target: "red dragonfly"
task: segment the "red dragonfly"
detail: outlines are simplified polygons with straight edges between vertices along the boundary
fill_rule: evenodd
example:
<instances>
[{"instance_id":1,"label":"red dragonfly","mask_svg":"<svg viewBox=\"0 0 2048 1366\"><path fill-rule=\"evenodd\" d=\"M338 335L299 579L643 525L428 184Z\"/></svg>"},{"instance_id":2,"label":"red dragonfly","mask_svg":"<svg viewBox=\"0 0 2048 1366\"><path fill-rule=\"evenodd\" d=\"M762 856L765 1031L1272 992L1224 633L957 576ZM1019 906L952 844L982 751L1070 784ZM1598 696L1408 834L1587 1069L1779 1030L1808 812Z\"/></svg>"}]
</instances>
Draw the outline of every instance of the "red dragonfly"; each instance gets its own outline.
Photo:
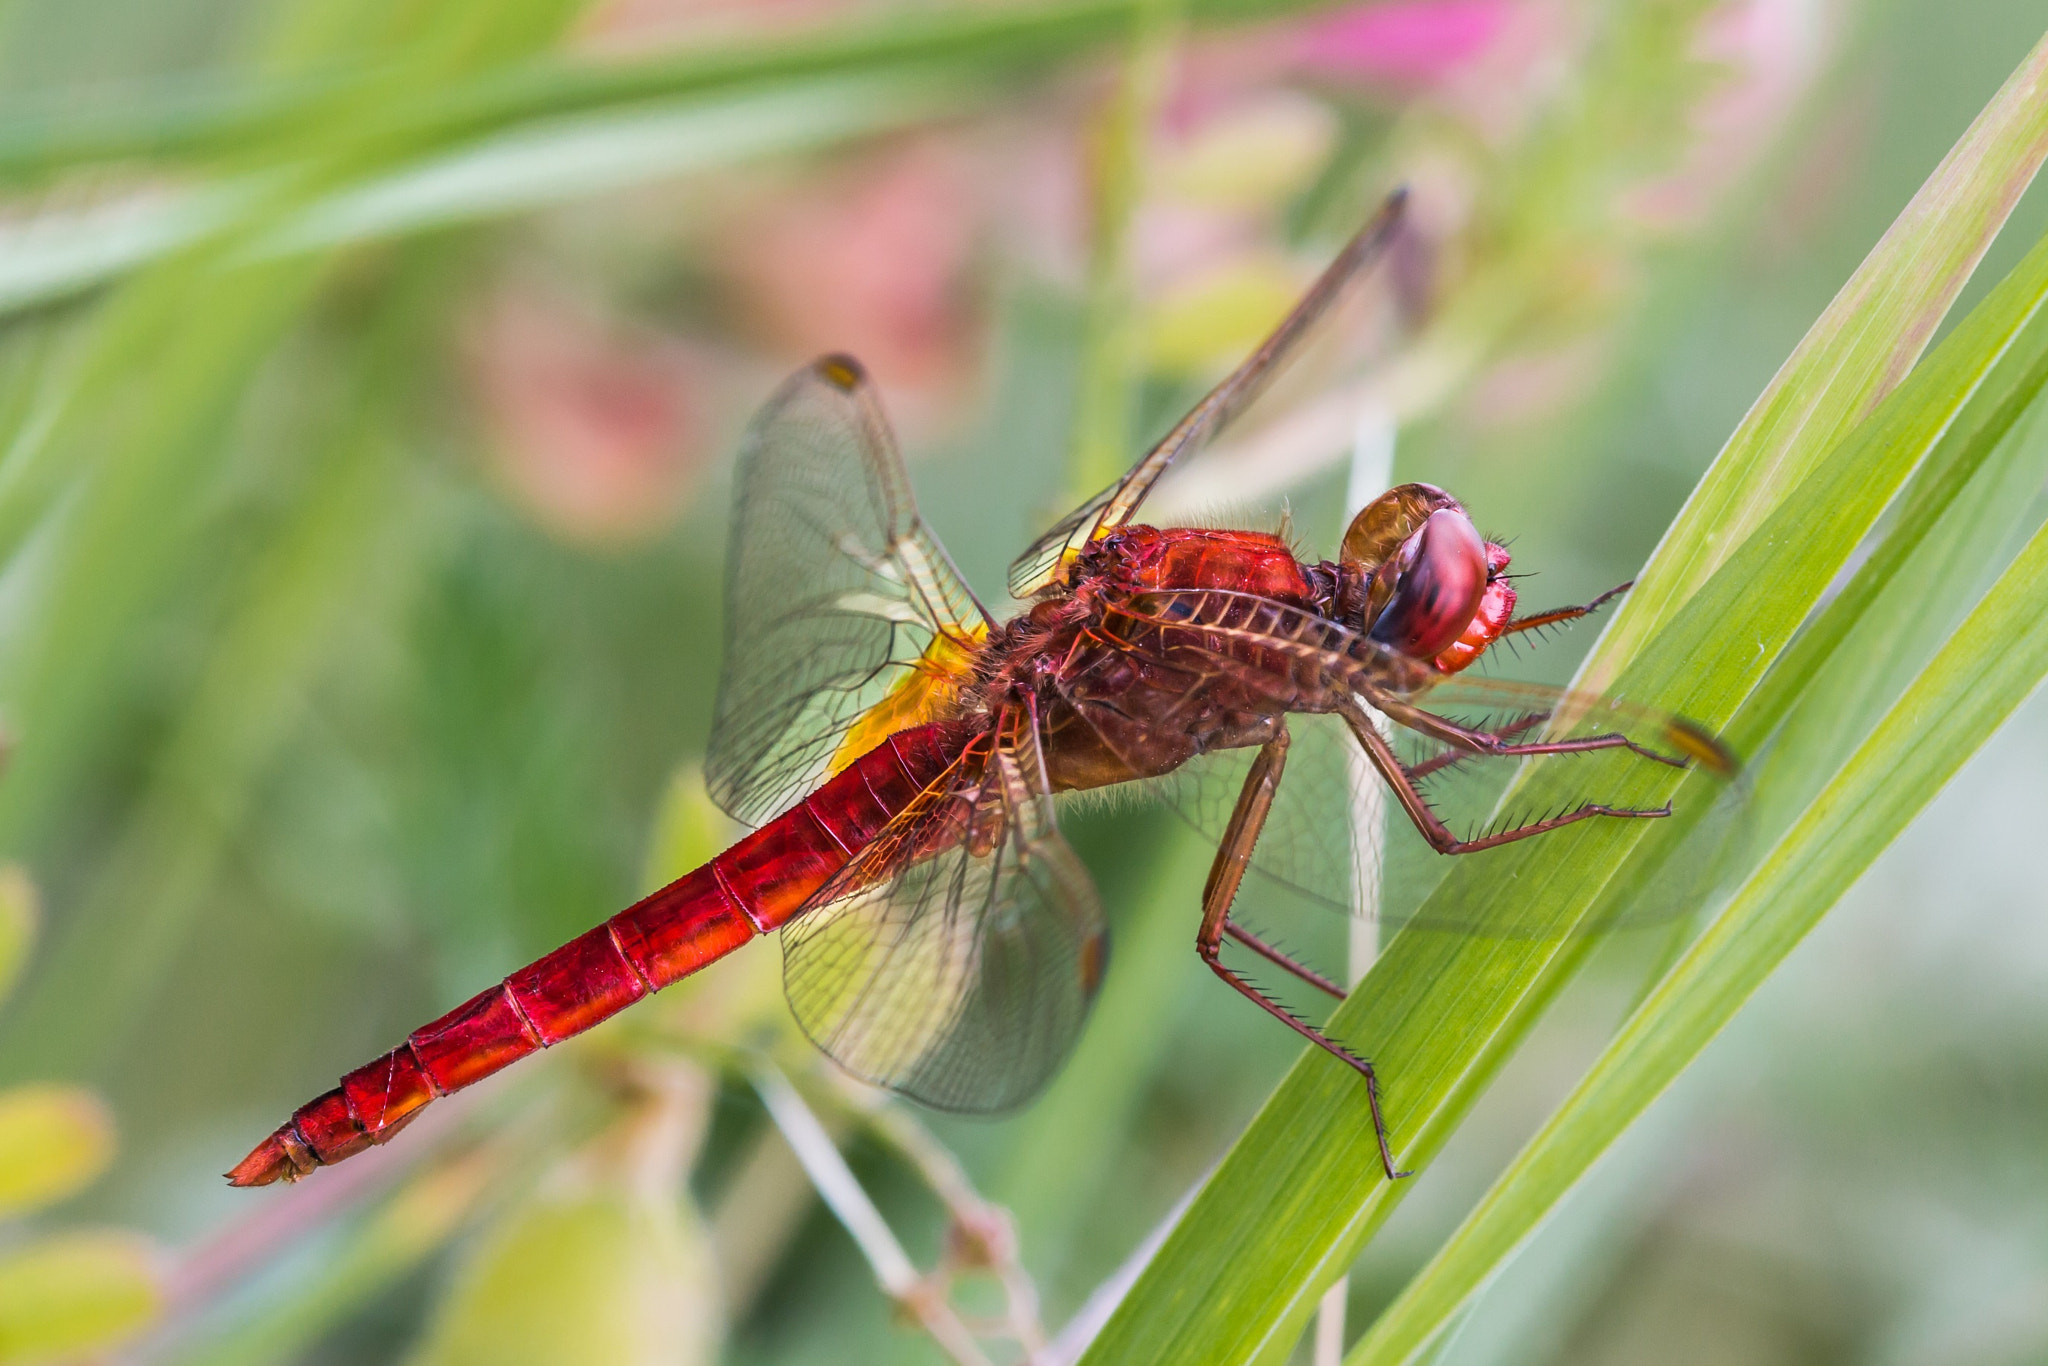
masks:
<instances>
[{"instance_id":1,"label":"red dragonfly","mask_svg":"<svg viewBox=\"0 0 2048 1366\"><path fill-rule=\"evenodd\" d=\"M1222 957L1226 938L1332 995L1342 989L1241 926L1232 908L1248 869L1298 887L1310 879L1298 812L1328 800L1312 783L1290 804L1280 796L1292 744L1302 773L1308 734L1331 738L1314 753L1370 763L1431 848L1447 855L1487 849L1591 818L1655 818L1671 812L1576 801L1548 816L1457 833L1425 793L1433 779L1470 761L1609 753L1731 773L1735 762L1710 734L1674 716L1525 684L1455 677L1498 639L1589 613L1598 603L1517 618L1506 549L1481 537L1456 499L1424 483L1396 487L1357 514L1334 562L1304 563L1278 534L1140 525L1131 520L1158 478L1237 415L1399 228L1398 195L1352 240L1272 335L1119 481L1065 518L1014 563L1007 582L1024 609L1000 624L978 603L922 521L873 388L856 361L827 356L786 382L751 427L740 456L724 667L706 773L713 799L755 831L713 860L447 1013L298 1111L228 1174L235 1186L294 1179L389 1139L431 1102L585 1029L779 927L788 1003L811 1040L848 1072L946 1111L1001 1112L1038 1093L1072 1049L1105 972L1107 925L1088 875L1057 829L1053 795L1171 775L1209 756L1252 755L1233 801L1190 804L1222 827L1197 933L1198 952L1224 981L1364 1078L1388 1176L1397 1174L1370 1062L1291 1013ZM1484 709L1485 722L1456 720L1457 707Z\"/></svg>"}]
</instances>

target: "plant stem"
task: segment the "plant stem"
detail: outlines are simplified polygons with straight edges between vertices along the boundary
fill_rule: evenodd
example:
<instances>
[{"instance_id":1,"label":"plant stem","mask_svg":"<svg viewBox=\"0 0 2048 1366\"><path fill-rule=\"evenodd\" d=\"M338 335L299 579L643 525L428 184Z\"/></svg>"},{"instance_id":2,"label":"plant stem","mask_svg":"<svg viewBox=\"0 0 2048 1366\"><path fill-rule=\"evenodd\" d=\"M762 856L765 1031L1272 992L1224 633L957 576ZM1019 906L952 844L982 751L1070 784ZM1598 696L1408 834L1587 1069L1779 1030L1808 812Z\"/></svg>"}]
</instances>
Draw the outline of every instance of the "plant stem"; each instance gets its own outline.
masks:
<instances>
[{"instance_id":1,"label":"plant stem","mask_svg":"<svg viewBox=\"0 0 2048 1366\"><path fill-rule=\"evenodd\" d=\"M1119 476L1131 462L1134 397L1140 369L1129 252L1131 222L1143 195L1145 145L1168 86L1172 54L1183 26L1180 0L1145 0L1133 12L1129 53L1116 91L1094 131L1092 158L1094 209L1083 333L1081 375L1069 456L1069 497L1083 500Z\"/></svg>"}]
</instances>

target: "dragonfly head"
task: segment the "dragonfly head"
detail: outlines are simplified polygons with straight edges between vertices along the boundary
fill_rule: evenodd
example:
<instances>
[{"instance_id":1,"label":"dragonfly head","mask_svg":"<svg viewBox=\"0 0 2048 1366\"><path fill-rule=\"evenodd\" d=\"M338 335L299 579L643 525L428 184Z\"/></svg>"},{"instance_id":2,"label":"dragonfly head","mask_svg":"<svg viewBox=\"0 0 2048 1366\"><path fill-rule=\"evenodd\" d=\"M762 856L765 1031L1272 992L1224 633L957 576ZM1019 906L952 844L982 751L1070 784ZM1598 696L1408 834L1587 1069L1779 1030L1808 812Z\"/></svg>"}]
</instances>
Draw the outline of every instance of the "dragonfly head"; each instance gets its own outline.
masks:
<instances>
[{"instance_id":1,"label":"dragonfly head","mask_svg":"<svg viewBox=\"0 0 2048 1366\"><path fill-rule=\"evenodd\" d=\"M1362 578L1365 588L1361 625L1373 640L1412 659L1432 661L1444 672L1453 672L1474 660L1512 614L1513 588L1503 576L1509 558L1505 549L1482 539L1462 506L1449 494L1431 485L1415 483L1395 487L1360 511L1345 536L1341 556L1343 566Z\"/></svg>"}]
</instances>

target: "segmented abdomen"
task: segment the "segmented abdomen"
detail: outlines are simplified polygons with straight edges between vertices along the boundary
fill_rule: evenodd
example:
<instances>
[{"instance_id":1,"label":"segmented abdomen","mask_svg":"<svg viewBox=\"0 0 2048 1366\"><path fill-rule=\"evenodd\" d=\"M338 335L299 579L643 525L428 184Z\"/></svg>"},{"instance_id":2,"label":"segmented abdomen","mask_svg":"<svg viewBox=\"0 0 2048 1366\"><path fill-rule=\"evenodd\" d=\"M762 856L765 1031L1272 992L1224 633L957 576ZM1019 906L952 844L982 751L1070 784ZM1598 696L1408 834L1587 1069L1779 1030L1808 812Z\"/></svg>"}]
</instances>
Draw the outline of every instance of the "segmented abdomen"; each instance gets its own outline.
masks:
<instances>
[{"instance_id":1,"label":"segmented abdomen","mask_svg":"<svg viewBox=\"0 0 2048 1366\"><path fill-rule=\"evenodd\" d=\"M519 1059L580 1032L786 922L962 751L974 728L964 723L936 723L901 731L859 758L798 805L710 861L413 1033L403 1045L343 1077L341 1085L301 1108L228 1175L235 1186L290 1180L389 1139L432 1100L488 1076Z\"/></svg>"}]
</instances>

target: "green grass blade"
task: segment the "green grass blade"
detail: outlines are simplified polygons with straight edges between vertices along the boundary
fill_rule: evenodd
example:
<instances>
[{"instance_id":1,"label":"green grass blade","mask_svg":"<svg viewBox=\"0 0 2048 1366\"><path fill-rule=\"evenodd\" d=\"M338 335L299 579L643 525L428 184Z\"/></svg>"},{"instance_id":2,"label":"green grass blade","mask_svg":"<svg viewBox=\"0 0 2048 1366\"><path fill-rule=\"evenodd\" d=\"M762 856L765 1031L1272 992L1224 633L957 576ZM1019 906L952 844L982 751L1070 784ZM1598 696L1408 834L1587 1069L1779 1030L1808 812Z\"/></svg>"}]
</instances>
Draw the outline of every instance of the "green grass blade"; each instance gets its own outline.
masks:
<instances>
[{"instance_id":1,"label":"green grass blade","mask_svg":"<svg viewBox=\"0 0 2048 1366\"><path fill-rule=\"evenodd\" d=\"M1410 1359L1529 1235L1590 1166L1709 1043L1771 972L2008 716L2048 677L2048 618L2038 609L2048 591L2048 528L2044 527L1740 888L1731 903L1631 1017L1568 1100L1523 1151L1449 1243L1347 1358L1347 1366L1386 1366Z\"/></svg>"},{"instance_id":2,"label":"green grass blade","mask_svg":"<svg viewBox=\"0 0 2048 1366\"><path fill-rule=\"evenodd\" d=\"M764 156L808 150L940 115L963 102L964 89L955 82L847 78L539 122L368 176L306 206L248 247L259 259L310 253L534 210L654 180L709 170ZM49 304L118 279L212 236L236 230L243 215L266 209L261 187L275 176L259 172L247 180L216 188L175 192L27 221L0 236L0 317Z\"/></svg>"},{"instance_id":3,"label":"green grass blade","mask_svg":"<svg viewBox=\"0 0 2048 1366\"><path fill-rule=\"evenodd\" d=\"M189 76L119 92L106 91L89 103L53 98L17 99L0 108L0 177L18 179L99 162L164 163L244 140L361 82L361 73L339 65L323 74L250 76L226 85L215 72L200 80Z\"/></svg>"},{"instance_id":4,"label":"green grass blade","mask_svg":"<svg viewBox=\"0 0 2048 1366\"><path fill-rule=\"evenodd\" d=\"M1987 299L1902 389L1765 524L1817 527L1823 500L1855 471L1837 466L1875 463L1857 456L1890 448L1902 435L1902 414L1922 416L1949 387L1964 380L1969 358L1999 357L1916 475L1900 515L1878 550L1793 645L1736 714L1731 729L1760 741L1787 717L1823 712L1825 739L1861 738L1871 727L1857 724L1883 656L1913 658L1906 638L1940 614L1943 602L1970 600L1985 558L2003 553L2007 540L1989 531L1981 504L2008 486L2037 486L2040 478L2039 397L2048 380L2048 242L2043 242ZM1401 1361L1437 1333L1545 1211L1539 1211L1503 1246L1505 1217L1532 1214L1529 1200L1488 1200L1457 1240L1423 1271L1368 1335L1353 1363ZM1756 800L1769 811L1808 808L1814 795L1807 775L1827 757L1806 748L1788 755L1781 740ZM1747 547L1702 590L1699 606L1712 613L1747 581ZM1532 1178L1518 1166L1510 1176L1527 1186ZM2017 335L2007 331L2013 319L2025 320Z\"/></svg>"},{"instance_id":5,"label":"green grass blade","mask_svg":"<svg viewBox=\"0 0 2048 1366\"><path fill-rule=\"evenodd\" d=\"M33 216L0 230L0 314L67 298L185 249L228 224L249 199L244 189L219 189L156 191L131 199L81 210Z\"/></svg>"},{"instance_id":6,"label":"green grass blade","mask_svg":"<svg viewBox=\"0 0 2048 1366\"><path fill-rule=\"evenodd\" d=\"M1984 582L1937 571L1945 555L2004 548L1992 526L1951 515L1959 496L1977 504L1989 495L1974 486L2012 479L2017 448L2006 444L2015 423L2048 381L2048 240L2043 240L1851 437L1832 450L1718 571L1673 625L1666 650L1714 652L1721 621L1744 621L1757 649L1717 671L1702 671L1673 701L1696 714L1726 718L1723 731L1740 753L1756 754L1796 710L1829 709L1805 766L1778 744L1769 781L1753 803L1750 825L1772 830L1771 815L1794 808L1832 771L1843 742L1855 743L1901 682L1898 670L1925 661L1907 648L1909 638L1938 642L1955 620L1947 605L1972 601ZM1652 829L1598 911L1612 914L1664 876L1665 860L1681 846L1708 801L1697 779L1678 798L1679 816ZM1817 613L1812 592L1794 586L1764 595L1754 589L1794 569L1782 548L1800 544L1806 566L1841 565L1891 505L1900 508L1869 560ZM1809 694L1823 669L1835 680L1832 697L1817 705ZM1866 665L1840 658L1846 644ZM2022 513L2023 495L2003 515Z\"/></svg>"},{"instance_id":7,"label":"green grass blade","mask_svg":"<svg viewBox=\"0 0 2048 1366\"><path fill-rule=\"evenodd\" d=\"M1091 151L1093 197L1089 269L1083 318L1081 374L1068 457L1067 499L1079 503L1116 480L1129 466L1140 369L1140 336L1135 312L1129 244L1132 219L1143 197L1147 143L1158 120L1182 26L1182 6L1175 0L1150 0L1136 12L1118 91L1097 117Z\"/></svg>"},{"instance_id":8,"label":"green grass blade","mask_svg":"<svg viewBox=\"0 0 2048 1366\"><path fill-rule=\"evenodd\" d=\"M2042 39L1989 103L1826 310L1744 419L1671 527L1612 623L1584 680L1589 687L1604 687L1823 456L1906 375L2048 152L2048 38Z\"/></svg>"},{"instance_id":9,"label":"green grass blade","mask_svg":"<svg viewBox=\"0 0 2048 1366\"><path fill-rule=\"evenodd\" d=\"M1734 737L1739 744L1755 747L1775 728L1889 586L1905 573L1909 564L2025 408L2032 404L2048 373L2048 328L2042 325L2041 312L2048 299L2048 238L2044 238L1974 314L1908 383L1915 393L1901 396L1903 413L1920 406L1924 393L1954 392L1973 382L1968 361L1998 354L1997 364L1973 402L1944 437L1905 491L1896 523L1859 572L1798 635L1737 718ZM1883 422L1871 422L1857 436L1866 444L1898 439L1896 429ZM1824 505L1811 501L1796 508L1789 499L1785 507L1789 531L1802 513L1818 516Z\"/></svg>"},{"instance_id":10,"label":"green grass blade","mask_svg":"<svg viewBox=\"0 0 2048 1366\"><path fill-rule=\"evenodd\" d=\"M257 250L281 253L323 249L541 208L668 177L838 142L941 114L960 102L964 91L957 83L919 79L844 78L742 92L717 99L661 103L528 125L434 157L322 200Z\"/></svg>"},{"instance_id":11,"label":"green grass blade","mask_svg":"<svg viewBox=\"0 0 2048 1366\"><path fill-rule=\"evenodd\" d=\"M240 216L264 206L265 165L288 164L307 149L299 130L338 106L380 152L358 184L344 184L279 230L265 250L312 250L539 207L652 178L840 141L940 113L971 90L981 97L1016 86L1019 69L1084 52L1123 36L1154 0L1084 0L993 12L982 7L892 15L729 48L698 48L633 62L516 62L384 101L372 98L387 74L370 71L285 81L262 77L240 96L174 89L115 114L96 109L75 117L38 109L0 112L0 177L42 175L108 159L136 161L206 155L255 172L29 221L0 234L0 314L76 295L233 227ZM1194 8L1209 21L1273 16L1314 6L1314 0L1212 0ZM379 110L366 126L361 108Z\"/></svg>"},{"instance_id":12,"label":"green grass blade","mask_svg":"<svg viewBox=\"0 0 2048 1366\"><path fill-rule=\"evenodd\" d=\"M349 431L323 459L315 484L267 548L247 598L231 618L136 814L111 852L91 891L70 915L13 1013L0 1052L0 1073L16 1074L35 1064L81 1074L103 1069L154 1003L154 984L182 945L213 884L275 751L299 720L309 682L331 651L330 630L349 600L344 585L361 585L375 574L379 557L404 553L405 518L390 511L406 504L398 457L386 432ZM75 1002L94 988L108 993L102 1008L81 1019Z\"/></svg>"},{"instance_id":13,"label":"green grass blade","mask_svg":"<svg viewBox=\"0 0 2048 1366\"><path fill-rule=\"evenodd\" d=\"M1968 349L1943 347L1911 404L1886 408L1891 440L1853 443L1829 461L1841 435L1904 373L2048 146L2048 103L2039 94L2046 45L2031 55L1908 209L1907 223L1862 265L1850 285L1774 382L1767 417L1752 416L1707 477L1723 488L1714 505L1744 534L1735 535L1694 507L1667 536L1651 566L1688 586L1662 614L1668 629L1613 631L1595 652L1594 671L1630 698L1689 709L1710 726L1726 726L1869 527L1829 518L1794 535L1749 535L1807 474L1822 470L1831 489L1863 480L1872 492L1858 513L1874 521L1890 494L1937 444L2038 303L2016 285L1978 325ZM1323 1291L1404 1193L1380 1177L1365 1100L1351 1075L1332 1060L1311 1055L1289 1074L1090 1350L1088 1362L1282 1360ZM1645 838L1641 822L1590 823L1458 865L1437 894L1447 906L1514 905L1530 937L1484 940L1407 932L1396 937L1365 984L1331 1017L1329 1032L1369 1050L1381 1071L1398 1153L1422 1163L1440 1146L1588 950L1570 927L1628 884L1627 867ZM1643 773L1613 797L1653 806L1679 786L1666 775ZM1745 553L1708 595L1690 592L1740 544Z\"/></svg>"},{"instance_id":14,"label":"green grass blade","mask_svg":"<svg viewBox=\"0 0 2048 1366\"><path fill-rule=\"evenodd\" d=\"M942 63L964 74L1014 73L1112 46L1127 37L1134 17L1152 0L1064 0L1050 4L885 7L882 12L793 34L759 36L625 60L543 58L506 64L383 111L383 125L438 145L458 142L538 120L610 110L638 103L791 81L893 73ZM267 74L239 88L195 90L185 85L100 101L82 111L25 105L0 109L0 178L26 179L96 162L195 162L233 152L337 102L359 102L383 73L331 64L284 80ZM1186 6L1190 20L1209 25L1271 18L1330 6L1331 0L1194 0Z\"/></svg>"}]
</instances>

